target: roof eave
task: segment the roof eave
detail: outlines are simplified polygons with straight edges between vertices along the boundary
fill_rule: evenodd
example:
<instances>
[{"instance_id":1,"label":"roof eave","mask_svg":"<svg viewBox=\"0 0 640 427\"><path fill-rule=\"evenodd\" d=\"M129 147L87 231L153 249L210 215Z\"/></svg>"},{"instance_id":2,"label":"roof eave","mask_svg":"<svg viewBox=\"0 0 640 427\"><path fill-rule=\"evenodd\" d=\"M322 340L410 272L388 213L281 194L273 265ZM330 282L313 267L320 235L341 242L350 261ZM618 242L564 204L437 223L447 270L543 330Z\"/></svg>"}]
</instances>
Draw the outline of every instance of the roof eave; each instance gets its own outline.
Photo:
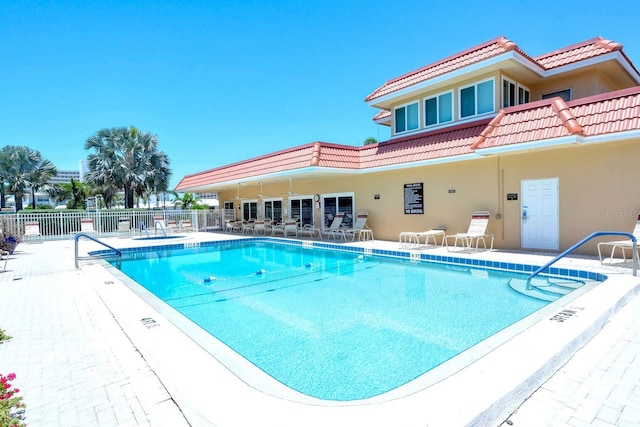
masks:
<instances>
[{"instance_id":1,"label":"roof eave","mask_svg":"<svg viewBox=\"0 0 640 427\"><path fill-rule=\"evenodd\" d=\"M627 73L640 85L640 74L638 71L628 59L621 51L614 51L608 53L579 61L569 64L546 70L543 75L545 77L550 77L587 67L613 60L618 62Z\"/></svg>"},{"instance_id":2,"label":"roof eave","mask_svg":"<svg viewBox=\"0 0 640 427\"><path fill-rule=\"evenodd\" d=\"M510 60L515 60L537 74L543 76L545 72L543 68L526 56L517 51L512 50L464 67L407 87L368 101L367 103L370 107L385 109L381 104L398 97L415 92L446 81L492 66L496 64Z\"/></svg>"},{"instance_id":3,"label":"roof eave","mask_svg":"<svg viewBox=\"0 0 640 427\"><path fill-rule=\"evenodd\" d=\"M506 154L510 154L523 151L527 151L540 150L583 143L585 138L585 137L578 135L570 135L561 137L513 144L494 147L482 148L475 149L475 152L480 156L488 156Z\"/></svg>"}]
</instances>

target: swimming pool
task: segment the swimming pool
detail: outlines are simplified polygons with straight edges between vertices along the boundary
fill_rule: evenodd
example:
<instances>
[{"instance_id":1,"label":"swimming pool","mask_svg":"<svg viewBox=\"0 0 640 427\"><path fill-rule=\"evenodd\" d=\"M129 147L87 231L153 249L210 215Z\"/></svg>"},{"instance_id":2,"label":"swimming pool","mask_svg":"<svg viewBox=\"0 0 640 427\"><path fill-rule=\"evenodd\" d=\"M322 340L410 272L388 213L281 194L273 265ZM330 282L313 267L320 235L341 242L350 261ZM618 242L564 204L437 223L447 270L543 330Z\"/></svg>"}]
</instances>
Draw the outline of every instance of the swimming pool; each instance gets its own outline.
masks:
<instances>
[{"instance_id":1,"label":"swimming pool","mask_svg":"<svg viewBox=\"0 0 640 427\"><path fill-rule=\"evenodd\" d=\"M513 275L481 268L477 259L470 266L443 264L430 265L383 257L363 256L362 252L322 251L270 242L266 239L243 243L226 243L185 250L182 245L146 252L137 252L115 264L125 273L274 378L299 392L325 400L347 401L370 398L401 386L542 307L547 303L514 293L506 283ZM528 266L512 266L527 271Z\"/></svg>"}]
</instances>

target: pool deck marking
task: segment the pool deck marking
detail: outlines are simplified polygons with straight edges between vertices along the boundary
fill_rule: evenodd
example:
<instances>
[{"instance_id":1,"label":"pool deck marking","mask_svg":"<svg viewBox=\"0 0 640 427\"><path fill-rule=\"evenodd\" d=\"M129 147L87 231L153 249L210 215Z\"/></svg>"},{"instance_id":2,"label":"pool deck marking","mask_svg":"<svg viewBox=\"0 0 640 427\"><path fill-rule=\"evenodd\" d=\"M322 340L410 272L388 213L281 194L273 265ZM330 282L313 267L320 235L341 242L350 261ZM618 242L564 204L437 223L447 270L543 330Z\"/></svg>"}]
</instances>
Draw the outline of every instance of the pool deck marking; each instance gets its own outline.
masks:
<instances>
[{"instance_id":1,"label":"pool deck marking","mask_svg":"<svg viewBox=\"0 0 640 427\"><path fill-rule=\"evenodd\" d=\"M17 384L25 393L28 422L39 425L38 421L49 420L51 425L70 425L69 420L101 420L90 425L123 425L125 419L142 420L149 425L187 425L184 416L190 425L396 425L403 419L401 425L456 425L456 421L465 420L487 401L482 394L508 381L500 376L494 377L475 371L465 380L452 376L441 389L457 397L453 400L423 392L392 402L333 407L305 405L266 396L241 382L169 322L117 281L114 285L105 286L104 281L113 279L98 264L84 263L80 272L73 270L71 243L53 242L42 245L26 245L10 263L9 272L0 274L0 296L16 303L0 313L0 325L16 338L0 346L0 356L3 366L16 366ZM552 381L563 373L559 371L541 389L543 397L537 392L510 417L515 425L546 425L555 420L575 419L584 422L616 418L618 425L640 413L635 392L628 391L624 406L619 396L613 405L607 396L587 394L578 403L569 395L564 402L551 402L546 396L558 389ZM107 400L94 407L81 397L104 390L106 395L115 391L100 381L120 378L112 372L103 373L103 364L84 367L72 362L67 371L76 373L77 378L65 382L65 387L74 386L72 397L59 389L60 377L45 375L42 369L59 372L73 353L66 348L58 349L76 343L95 346L90 354L113 359L128 374L118 382L130 389L138 375L127 368L149 373L158 385L149 387L135 387L125 395L136 399ZM631 297L633 301L620 312L640 313L636 280L620 275L621 282L609 288L619 295L614 298L604 290L597 295L590 292L582 296L597 306L593 311L587 302L578 304L587 308L568 323L548 322L549 338L558 342L557 329L569 334L576 333L580 322L598 332L598 319L604 322ZM627 331L625 343L639 343L640 326L633 316L625 314L623 318L627 323L618 326L615 315L611 323L618 329L607 333L607 326L594 340L604 336L621 335L620 330ZM606 346L613 355L605 372L616 371L616 366L639 352L636 347ZM522 359L547 348L547 339L541 342L521 341ZM638 369L620 378L619 385L636 385L640 376ZM512 410L528 395L512 396L513 403L501 401L497 404ZM149 316L164 326L148 330L139 322ZM594 268L613 277L618 269L598 266L596 262L589 262ZM468 384L481 386L480 395L463 393ZM41 338L50 341L47 352L37 351ZM479 253L479 256L509 258L509 253ZM56 400L62 395L79 402L72 406ZM167 387L163 398L148 398L162 388L162 383ZM567 259L565 268L574 268L581 260ZM583 374L584 382L581 391L594 382ZM491 425L476 417L472 422L478 425ZM502 360L501 370L514 360ZM543 411L534 415L536 402ZM146 357L140 366L138 351ZM56 318L55 325L42 317ZM11 282L19 274L23 281ZM77 324L85 325L86 331L78 329ZM50 310L54 316L41 316ZM54 252L48 247L60 245ZM542 256L539 265L547 261ZM49 330L54 325L61 330Z\"/></svg>"}]
</instances>

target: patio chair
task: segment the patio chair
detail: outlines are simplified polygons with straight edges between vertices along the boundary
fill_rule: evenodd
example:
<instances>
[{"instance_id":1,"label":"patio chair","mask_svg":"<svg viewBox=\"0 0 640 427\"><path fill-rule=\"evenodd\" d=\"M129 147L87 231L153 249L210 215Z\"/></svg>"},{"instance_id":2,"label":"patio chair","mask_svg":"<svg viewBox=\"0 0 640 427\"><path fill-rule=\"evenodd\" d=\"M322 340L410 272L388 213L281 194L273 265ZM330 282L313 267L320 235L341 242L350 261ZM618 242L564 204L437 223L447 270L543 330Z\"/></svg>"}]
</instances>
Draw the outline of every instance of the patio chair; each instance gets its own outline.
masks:
<instances>
[{"instance_id":1,"label":"patio chair","mask_svg":"<svg viewBox=\"0 0 640 427\"><path fill-rule=\"evenodd\" d=\"M445 242L448 251L450 248L448 242L449 239L454 239L453 247L456 248L459 241L462 245L462 249L471 249L475 242L475 249L477 252L479 243L481 240L485 249L487 249L486 240L487 237L491 237L491 251L493 248L493 244L494 238L493 234L487 233L488 224L490 217L490 213L487 211L474 211L467 233L457 233L453 235L449 235L445 236Z\"/></svg>"},{"instance_id":2,"label":"patio chair","mask_svg":"<svg viewBox=\"0 0 640 427\"><path fill-rule=\"evenodd\" d=\"M292 219L288 219L283 223L277 225L272 228L272 236L278 233L282 233L284 238L290 234L294 234L297 238L298 234L298 230L297 221Z\"/></svg>"},{"instance_id":3,"label":"patio chair","mask_svg":"<svg viewBox=\"0 0 640 427\"><path fill-rule=\"evenodd\" d=\"M180 230L183 232L193 232L194 230L194 228L190 220L182 220L180 223Z\"/></svg>"},{"instance_id":4,"label":"patio chair","mask_svg":"<svg viewBox=\"0 0 640 427\"><path fill-rule=\"evenodd\" d=\"M626 261L626 255L625 250L628 249L639 251L640 247L640 216L639 214L636 224L632 233L637 240L635 248L632 240L624 240L601 242L597 245L600 262L604 263L601 250L601 246L611 246L611 254L609 259L613 261L614 254L616 249L620 249L622 254L623 260ZM638 259L640 259L640 255L637 251L638 256L639 255Z\"/></svg>"},{"instance_id":5,"label":"patio chair","mask_svg":"<svg viewBox=\"0 0 640 427\"><path fill-rule=\"evenodd\" d=\"M319 234L318 229L314 228L312 224L304 224L298 231L298 235L301 236L309 236L313 238L314 237Z\"/></svg>"},{"instance_id":6,"label":"patio chair","mask_svg":"<svg viewBox=\"0 0 640 427\"><path fill-rule=\"evenodd\" d=\"M355 222L352 229L346 229L342 230L343 235L344 233L345 238L350 235L352 237L352 241L355 240L356 234L359 238L360 241L364 235L370 233L363 233L364 230L371 230L367 226L366 222L368 217L368 212L359 212Z\"/></svg>"},{"instance_id":7,"label":"patio chair","mask_svg":"<svg viewBox=\"0 0 640 427\"><path fill-rule=\"evenodd\" d=\"M346 239L345 235L341 232L340 227L344 218L345 213L341 212L337 212L332 222L328 228L323 228L318 231L320 237L324 237L326 235L333 237L334 239L337 234L341 236Z\"/></svg>"},{"instance_id":8,"label":"patio chair","mask_svg":"<svg viewBox=\"0 0 640 427\"><path fill-rule=\"evenodd\" d=\"M130 218L119 218L118 221L118 227L117 231L119 237L125 237L130 235L132 231L131 228L131 223L129 219Z\"/></svg>"},{"instance_id":9,"label":"patio chair","mask_svg":"<svg viewBox=\"0 0 640 427\"><path fill-rule=\"evenodd\" d=\"M415 244L418 248L421 244L420 239L422 238L426 239L424 243L427 248L429 244L430 239L433 239L433 244L438 247L437 237L441 237L443 246L445 243L445 234L446 228L442 227L440 228L436 228L421 232L401 232L399 236L399 240L400 246L404 248L409 247Z\"/></svg>"},{"instance_id":10,"label":"patio chair","mask_svg":"<svg viewBox=\"0 0 640 427\"><path fill-rule=\"evenodd\" d=\"M84 218L86 219L81 219L81 232L83 233L90 234L94 234L95 230L93 220L89 218Z\"/></svg>"},{"instance_id":11,"label":"patio chair","mask_svg":"<svg viewBox=\"0 0 640 427\"><path fill-rule=\"evenodd\" d=\"M264 220L257 220L254 222L253 229L253 233L256 234L266 234L267 228L266 229L266 224Z\"/></svg>"},{"instance_id":12,"label":"patio chair","mask_svg":"<svg viewBox=\"0 0 640 427\"><path fill-rule=\"evenodd\" d=\"M42 236L40 230L38 221L29 221L31 222L26 222L24 226L25 230L23 237L23 239L26 243L34 241L42 242Z\"/></svg>"},{"instance_id":13,"label":"patio chair","mask_svg":"<svg viewBox=\"0 0 640 427\"><path fill-rule=\"evenodd\" d=\"M179 231L180 229L176 220L167 220L166 223L165 229L167 233L175 233Z\"/></svg>"}]
</instances>

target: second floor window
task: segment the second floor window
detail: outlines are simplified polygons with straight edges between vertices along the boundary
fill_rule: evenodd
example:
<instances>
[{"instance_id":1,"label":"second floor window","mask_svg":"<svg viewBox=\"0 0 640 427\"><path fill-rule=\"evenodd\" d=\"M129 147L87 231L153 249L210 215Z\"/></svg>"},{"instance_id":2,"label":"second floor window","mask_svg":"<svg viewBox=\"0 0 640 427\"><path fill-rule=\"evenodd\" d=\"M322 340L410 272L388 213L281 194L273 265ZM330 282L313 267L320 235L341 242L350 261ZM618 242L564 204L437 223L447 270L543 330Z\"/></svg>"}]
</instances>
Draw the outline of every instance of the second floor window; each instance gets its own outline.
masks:
<instances>
[{"instance_id":1,"label":"second floor window","mask_svg":"<svg viewBox=\"0 0 640 427\"><path fill-rule=\"evenodd\" d=\"M529 89L514 82L508 79L503 78L502 99L502 107L504 108L512 106L526 103L530 102L530 93Z\"/></svg>"},{"instance_id":2,"label":"second floor window","mask_svg":"<svg viewBox=\"0 0 640 427\"><path fill-rule=\"evenodd\" d=\"M453 93L451 92L442 93L432 97L426 98L424 102L425 118L425 127L447 122L452 121L453 119Z\"/></svg>"},{"instance_id":3,"label":"second floor window","mask_svg":"<svg viewBox=\"0 0 640 427\"><path fill-rule=\"evenodd\" d=\"M459 90L460 114L460 118L464 118L491 112L493 112L495 103L494 98L494 78L488 80L482 81L469 86L464 87Z\"/></svg>"},{"instance_id":4,"label":"second floor window","mask_svg":"<svg viewBox=\"0 0 640 427\"><path fill-rule=\"evenodd\" d=\"M419 125L419 102L408 104L395 108L395 134L400 133L418 129Z\"/></svg>"}]
</instances>

